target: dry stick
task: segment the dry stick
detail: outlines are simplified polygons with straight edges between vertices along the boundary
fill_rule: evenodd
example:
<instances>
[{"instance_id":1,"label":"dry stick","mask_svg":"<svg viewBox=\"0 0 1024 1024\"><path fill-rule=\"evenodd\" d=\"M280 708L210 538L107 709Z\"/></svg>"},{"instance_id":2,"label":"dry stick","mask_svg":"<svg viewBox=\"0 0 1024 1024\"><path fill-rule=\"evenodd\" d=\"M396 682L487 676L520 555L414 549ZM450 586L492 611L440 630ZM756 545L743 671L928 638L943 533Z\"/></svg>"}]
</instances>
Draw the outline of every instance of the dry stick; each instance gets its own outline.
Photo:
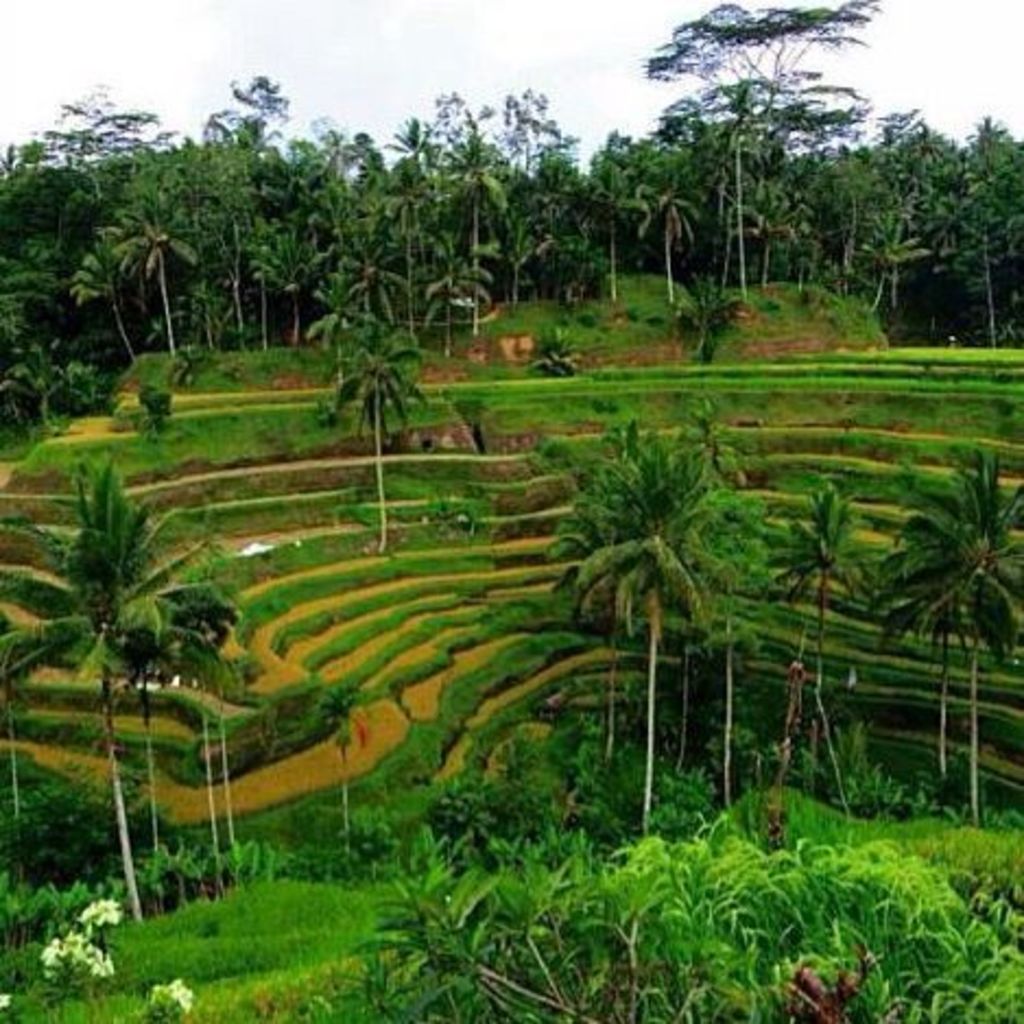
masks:
<instances>
[{"instance_id":1,"label":"dry stick","mask_svg":"<svg viewBox=\"0 0 1024 1024\"><path fill-rule=\"evenodd\" d=\"M532 990L486 966L480 965L477 970L485 986L497 996L496 989L505 989L525 999L567 1016L580 1024L603 1024L599 1020L583 1013L575 1008Z\"/></svg>"}]
</instances>

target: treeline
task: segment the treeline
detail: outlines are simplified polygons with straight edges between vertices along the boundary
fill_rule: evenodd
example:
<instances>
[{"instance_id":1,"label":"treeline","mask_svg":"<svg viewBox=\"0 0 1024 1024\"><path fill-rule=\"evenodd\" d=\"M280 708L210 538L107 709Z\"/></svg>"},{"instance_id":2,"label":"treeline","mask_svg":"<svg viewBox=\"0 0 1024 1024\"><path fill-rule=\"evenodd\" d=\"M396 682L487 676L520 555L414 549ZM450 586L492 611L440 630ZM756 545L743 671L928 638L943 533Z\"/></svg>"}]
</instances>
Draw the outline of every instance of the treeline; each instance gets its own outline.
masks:
<instances>
[{"instance_id":1,"label":"treeline","mask_svg":"<svg viewBox=\"0 0 1024 1024\"><path fill-rule=\"evenodd\" d=\"M194 346L225 349L302 343L312 336L331 336L365 313L438 339L478 321L486 306L538 298L570 302L600 294L615 299L620 270L662 272L671 298L674 283L703 277L742 291L774 281L811 282L869 298L898 336L1002 344L1022 336L1024 148L1003 129L986 120L965 145L946 138L913 113L889 116L868 126L868 105L852 91L824 83L815 58L854 44L878 9L873 0L853 0L834 9L748 11L731 3L677 29L645 68L649 77L678 82L681 95L648 138L612 135L583 167L575 143L552 118L546 98L530 90L493 108L474 109L456 94L440 97L430 119L410 119L386 143L321 124L312 138L283 138L289 104L279 85L263 77L233 87L231 106L210 116L201 139L176 140L147 112L117 110L102 93L65 108L57 128L7 151L0 165L0 358L8 415L38 414L40 398L25 382L40 371L14 373L29 349L50 366L53 396L83 389L58 379L75 359L80 378L97 368L115 369L142 352Z\"/></svg>"}]
</instances>

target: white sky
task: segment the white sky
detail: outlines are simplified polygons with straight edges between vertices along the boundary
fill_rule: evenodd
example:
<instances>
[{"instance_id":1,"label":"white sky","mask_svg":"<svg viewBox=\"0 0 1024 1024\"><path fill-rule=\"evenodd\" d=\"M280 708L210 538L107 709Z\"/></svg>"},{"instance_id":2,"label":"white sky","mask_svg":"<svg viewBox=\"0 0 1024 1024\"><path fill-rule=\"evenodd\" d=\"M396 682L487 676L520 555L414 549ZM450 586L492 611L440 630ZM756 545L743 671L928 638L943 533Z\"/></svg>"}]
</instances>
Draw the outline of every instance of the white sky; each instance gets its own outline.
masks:
<instances>
[{"instance_id":1,"label":"white sky","mask_svg":"<svg viewBox=\"0 0 1024 1024\"><path fill-rule=\"evenodd\" d=\"M408 115L431 116L435 95L459 90L475 107L531 86L548 94L561 126L591 150L614 128L641 135L652 127L657 115L678 93L678 87L644 82L642 60L669 37L673 26L709 10L713 0L161 0L2 0L0 14L0 143L20 142L54 124L60 105L105 84L118 104L154 110L170 129L197 135L207 114L228 104L228 82L262 73L280 81L292 102L292 132L304 132L322 116L349 130L367 130L382 143ZM920 108L936 128L964 137L984 114L991 114L1024 136L1024 91L1019 87L1024 6L1016 0L884 0L884 11L869 34L870 49L845 55L831 77L865 91L881 112Z\"/></svg>"}]
</instances>

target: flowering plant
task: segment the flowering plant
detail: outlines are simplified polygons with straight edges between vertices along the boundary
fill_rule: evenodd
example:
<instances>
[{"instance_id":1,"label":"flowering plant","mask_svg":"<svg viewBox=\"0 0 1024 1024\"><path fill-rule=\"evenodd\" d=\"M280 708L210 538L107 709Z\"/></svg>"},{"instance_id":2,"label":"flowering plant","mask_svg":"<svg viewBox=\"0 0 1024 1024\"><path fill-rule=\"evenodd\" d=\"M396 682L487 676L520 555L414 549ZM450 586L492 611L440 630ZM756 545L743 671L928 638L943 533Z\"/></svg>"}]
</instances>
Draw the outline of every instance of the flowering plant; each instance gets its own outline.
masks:
<instances>
[{"instance_id":1,"label":"flowering plant","mask_svg":"<svg viewBox=\"0 0 1024 1024\"><path fill-rule=\"evenodd\" d=\"M121 906L116 900L102 899L93 902L80 914L78 921L84 930L85 934L89 937L108 928L120 925L123 919L123 911Z\"/></svg>"},{"instance_id":2,"label":"flowering plant","mask_svg":"<svg viewBox=\"0 0 1024 1024\"><path fill-rule=\"evenodd\" d=\"M176 979L169 984L154 986L150 994L145 1017L146 1024L178 1024L190 1014L194 1004L194 994L181 979Z\"/></svg>"},{"instance_id":3,"label":"flowering plant","mask_svg":"<svg viewBox=\"0 0 1024 1024\"><path fill-rule=\"evenodd\" d=\"M4 994L0 993L0 1014L6 1014L11 1009L12 1003L12 997L8 994Z\"/></svg>"},{"instance_id":4,"label":"flowering plant","mask_svg":"<svg viewBox=\"0 0 1024 1024\"><path fill-rule=\"evenodd\" d=\"M75 986L91 981L106 980L114 975L114 967L110 956L91 942L85 934L72 931L62 938L55 938L45 947L41 955L44 975L47 981L54 985Z\"/></svg>"}]
</instances>

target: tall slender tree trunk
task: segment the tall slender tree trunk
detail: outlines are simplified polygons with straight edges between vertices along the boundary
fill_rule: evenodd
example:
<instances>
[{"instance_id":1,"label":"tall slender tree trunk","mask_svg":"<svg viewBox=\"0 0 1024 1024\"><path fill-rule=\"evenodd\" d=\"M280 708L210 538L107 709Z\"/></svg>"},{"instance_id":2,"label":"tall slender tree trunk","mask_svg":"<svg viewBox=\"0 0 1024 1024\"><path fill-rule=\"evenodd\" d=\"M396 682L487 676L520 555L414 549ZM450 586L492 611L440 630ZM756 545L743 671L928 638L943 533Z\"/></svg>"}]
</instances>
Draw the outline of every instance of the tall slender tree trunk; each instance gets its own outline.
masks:
<instances>
[{"instance_id":1,"label":"tall slender tree trunk","mask_svg":"<svg viewBox=\"0 0 1024 1024\"><path fill-rule=\"evenodd\" d=\"M113 717L113 697L110 679L105 676L102 681L102 707L104 736L122 865L130 911L134 920L141 921L143 916L139 894L127 814L117 754Z\"/></svg>"},{"instance_id":2,"label":"tall slender tree trunk","mask_svg":"<svg viewBox=\"0 0 1024 1024\"><path fill-rule=\"evenodd\" d=\"M234 245L233 262L233 271L231 277L232 295L236 321L240 342L245 328L243 309L241 299L241 258L242 250L240 238L240 233L237 221L233 220L232 224Z\"/></svg>"},{"instance_id":3,"label":"tall slender tree trunk","mask_svg":"<svg viewBox=\"0 0 1024 1024\"><path fill-rule=\"evenodd\" d=\"M111 300L112 310L119 335L132 363L135 361L136 355L132 344L126 330L120 308L120 304L115 293Z\"/></svg>"},{"instance_id":4,"label":"tall slender tree trunk","mask_svg":"<svg viewBox=\"0 0 1024 1024\"><path fill-rule=\"evenodd\" d=\"M15 714L13 700L8 696L6 711L7 736L9 747L9 757L12 795L13 815L16 822L19 818L21 810L19 769L16 745L16 731Z\"/></svg>"},{"instance_id":5,"label":"tall slender tree trunk","mask_svg":"<svg viewBox=\"0 0 1024 1024\"><path fill-rule=\"evenodd\" d=\"M739 276L741 293L745 301L748 293L747 284L746 250L744 232L744 198L742 152L740 140L737 136L735 147L735 177L736 199L736 227L739 263Z\"/></svg>"},{"instance_id":6,"label":"tall slender tree trunk","mask_svg":"<svg viewBox=\"0 0 1024 1024\"><path fill-rule=\"evenodd\" d=\"M983 247L985 270L986 297L988 313L988 325L990 345L993 349L997 347L997 323L994 296L994 289L991 264L988 232L986 231L984 236Z\"/></svg>"},{"instance_id":7,"label":"tall slender tree trunk","mask_svg":"<svg viewBox=\"0 0 1024 1024\"><path fill-rule=\"evenodd\" d=\"M879 282L874 301L872 305L872 311L877 312L881 305L884 294L885 282L885 275L883 274L879 277Z\"/></svg>"},{"instance_id":8,"label":"tall slender tree trunk","mask_svg":"<svg viewBox=\"0 0 1024 1024\"><path fill-rule=\"evenodd\" d=\"M301 342L301 324L299 300L298 291L292 293L293 319L291 344L294 346L299 346Z\"/></svg>"},{"instance_id":9,"label":"tall slender tree trunk","mask_svg":"<svg viewBox=\"0 0 1024 1024\"><path fill-rule=\"evenodd\" d=\"M614 753L616 716L616 690L618 659L618 649L614 638L612 644L612 659L608 678L607 697L607 722L606 729L605 762L611 762Z\"/></svg>"},{"instance_id":10,"label":"tall slender tree trunk","mask_svg":"<svg viewBox=\"0 0 1024 1024\"><path fill-rule=\"evenodd\" d=\"M480 270L479 247L479 220L480 214L479 197L474 196L472 219L472 253L474 281L478 281ZM472 331L474 339L479 336L480 320L480 312L479 305L480 299L479 290L475 289L473 297L473 318Z\"/></svg>"},{"instance_id":11,"label":"tall slender tree trunk","mask_svg":"<svg viewBox=\"0 0 1024 1024\"><path fill-rule=\"evenodd\" d=\"M666 223L664 235L664 257L668 299L670 305L674 305L674 284L672 271L671 248L671 235Z\"/></svg>"},{"instance_id":12,"label":"tall slender tree trunk","mask_svg":"<svg viewBox=\"0 0 1024 1024\"><path fill-rule=\"evenodd\" d=\"M374 426L376 475L379 509L379 519L380 533L378 549L378 554L384 554L386 550L388 526L384 477L382 441L382 431L380 401L380 394L378 390L374 398Z\"/></svg>"},{"instance_id":13,"label":"tall slender tree trunk","mask_svg":"<svg viewBox=\"0 0 1024 1024\"><path fill-rule=\"evenodd\" d=\"M617 269L617 237L614 213L610 227L610 281L611 301L616 304L618 300Z\"/></svg>"},{"instance_id":14,"label":"tall slender tree trunk","mask_svg":"<svg viewBox=\"0 0 1024 1024\"><path fill-rule=\"evenodd\" d=\"M231 786L231 779L230 766L223 709L223 697L221 693L219 723L222 778L229 848L233 850L236 844Z\"/></svg>"},{"instance_id":15,"label":"tall slender tree trunk","mask_svg":"<svg viewBox=\"0 0 1024 1024\"><path fill-rule=\"evenodd\" d=\"M948 708L949 684L949 633L944 633L942 641L942 660L940 690L939 756L940 777L946 779L948 767L947 760Z\"/></svg>"},{"instance_id":16,"label":"tall slender tree trunk","mask_svg":"<svg viewBox=\"0 0 1024 1024\"><path fill-rule=\"evenodd\" d=\"M979 755L979 716L978 697L979 675L979 656L980 640L976 634L972 641L970 672L970 796L972 823L978 828L981 819L980 808Z\"/></svg>"},{"instance_id":17,"label":"tall slender tree trunk","mask_svg":"<svg viewBox=\"0 0 1024 1024\"><path fill-rule=\"evenodd\" d=\"M172 356L176 355L176 346L166 278L166 271L163 250L158 250L158 276L167 330L169 350Z\"/></svg>"},{"instance_id":18,"label":"tall slender tree trunk","mask_svg":"<svg viewBox=\"0 0 1024 1024\"><path fill-rule=\"evenodd\" d=\"M676 766L677 773L681 771L685 762L688 743L688 733L690 690L691 651L688 643L684 643L682 663L682 697L681 718Z\"/></svg>"},{"instance_id":19,"label":"tall slender tree trunk","mask_svg":"<svg viewBox=\"0 0 1024 1024\"><path fill-rule=\"evenodd\" d=\"M732 630L732 618L730 614L726 620L725 710L723 761L723 801L726 807L731 806L732 798L731 776L732 764L732 743L734 700L734 648Z\"/></svg>"},{"instance_id":20,"label":"tall slender tree trunk","mask_svg":"<svg viewBox=\"0 0 1024 1024\"><path fill-rule=\"evenodd\" d=\"M351 857L351 824L350 815L349 782L346 774L342 784L343 818L343 829L346 852L347 856Z\"/></svg>"},{"instance_id":21,"label":"tall slender tree trunk","mask_svg":"<svg viewBox=\"0 0 1024 1024\"><path fill-rule=\"evenodd\" d=\"M513 269L512 294L512 304L513 310L518 309L519 299L520 271L520 266L518 262L513 262Z\"/></svg>"},{"instance_id":22,"label":"tall slender tree trunk","mask_svg":"<svg viewBox=\"0 0 1024 1024\"><path fill-rule=\"evenodd\" d=\"M450 358L452 354L453 324L453 310L452 297L449 295L446 305L446 324L445 347L445 354L446 358Z\"/></svg>"},{"instance_id":23,"label":"tall slender tree trunk","mask_svg":"<svg viewBox=\"0 0 1024 1024\"><path fill-rule=\"evenodd\" d=\"M649 631L647 706L647 734L645 779L642 824L643 835L648 834L653 801L653 790L655 759L656 725L656 689L658 656L661 627L661 609L657 596L652 596L648 602Z\"/></svg>"},{"instance_id":24,"label":"tall slender tree trunk","mask_svg":"<svg viewBox=\"0 0 1024 1024\"><path fill-rule=\"evenodd\" d=\"M770 239L766 239L763 255L762 266L762 278L761 282L762 288L767 288L769 281L770 268L772 251L772 247Z\"/></svg>"},{"instance_id":25,"label":"tall slender tree trunk","mask_svg":"<svg viewBox=\"0 0 1024 1024\"><path fill-rule=\"evenodd\" d=\"M413 280L413 253L411 233L407 233L405 241L406 273L408 317L408 328L411 337L415 337L415 314Z\"/></svg>"},{"instance_id":26,"label":"tall slender tree trunk","mask_svg":"<svg viewBox=\"0 0 1024 1024\"><path fill-rule=\"evenodd\" d=\"M145 744L147 768L147 780L149 801L152 844L154 853L159 850L159 822L157 804L155 769L152 739L151 718L151 707L149 701L148 682L144 680L142 685L141 696L145 737Z\"/></svg>"},{"instance_id":27,"label":"tall slender tree trunk","mask_svg":"<svg viewBox=\"0 0 1024 1024\"><path fill-rule=\"evenodd\" d=\"M216 876L215 887L218 895L222 892L223 882L219 836L214 791L212 763L212 754L210 742L208 718L204 710L203 715L203 745L206 783L211 834L212 849Z\"/></svg>"},{"instance_id":28,"label":"tall slender tree trunk","mask_svg":"<svg viewBox=\"0 0 1024 1024\"><path fill-rule=\"evenodd\" d=\"M264 351L268 351L269 347L268 314L268 301L265 281L261 274L260 281L260 297L261 327L262 345Z\"/></svg>"},{"instance_id":29,"label":"tall slender tree trunk","mask_svg":"<svg viewBox=\"0 0 1024 1024\"><path fill-rule=\"evenodd\" d=\"M840 767L832 738L829 720L823 698L825 618L828 590L828 576L823 576L819 587L818 602L818 615L815 696L816 706L822 732L836 783L839 798L845 813L849 815L850 811L846 796Z\"/></svg>"}]
</instances>

